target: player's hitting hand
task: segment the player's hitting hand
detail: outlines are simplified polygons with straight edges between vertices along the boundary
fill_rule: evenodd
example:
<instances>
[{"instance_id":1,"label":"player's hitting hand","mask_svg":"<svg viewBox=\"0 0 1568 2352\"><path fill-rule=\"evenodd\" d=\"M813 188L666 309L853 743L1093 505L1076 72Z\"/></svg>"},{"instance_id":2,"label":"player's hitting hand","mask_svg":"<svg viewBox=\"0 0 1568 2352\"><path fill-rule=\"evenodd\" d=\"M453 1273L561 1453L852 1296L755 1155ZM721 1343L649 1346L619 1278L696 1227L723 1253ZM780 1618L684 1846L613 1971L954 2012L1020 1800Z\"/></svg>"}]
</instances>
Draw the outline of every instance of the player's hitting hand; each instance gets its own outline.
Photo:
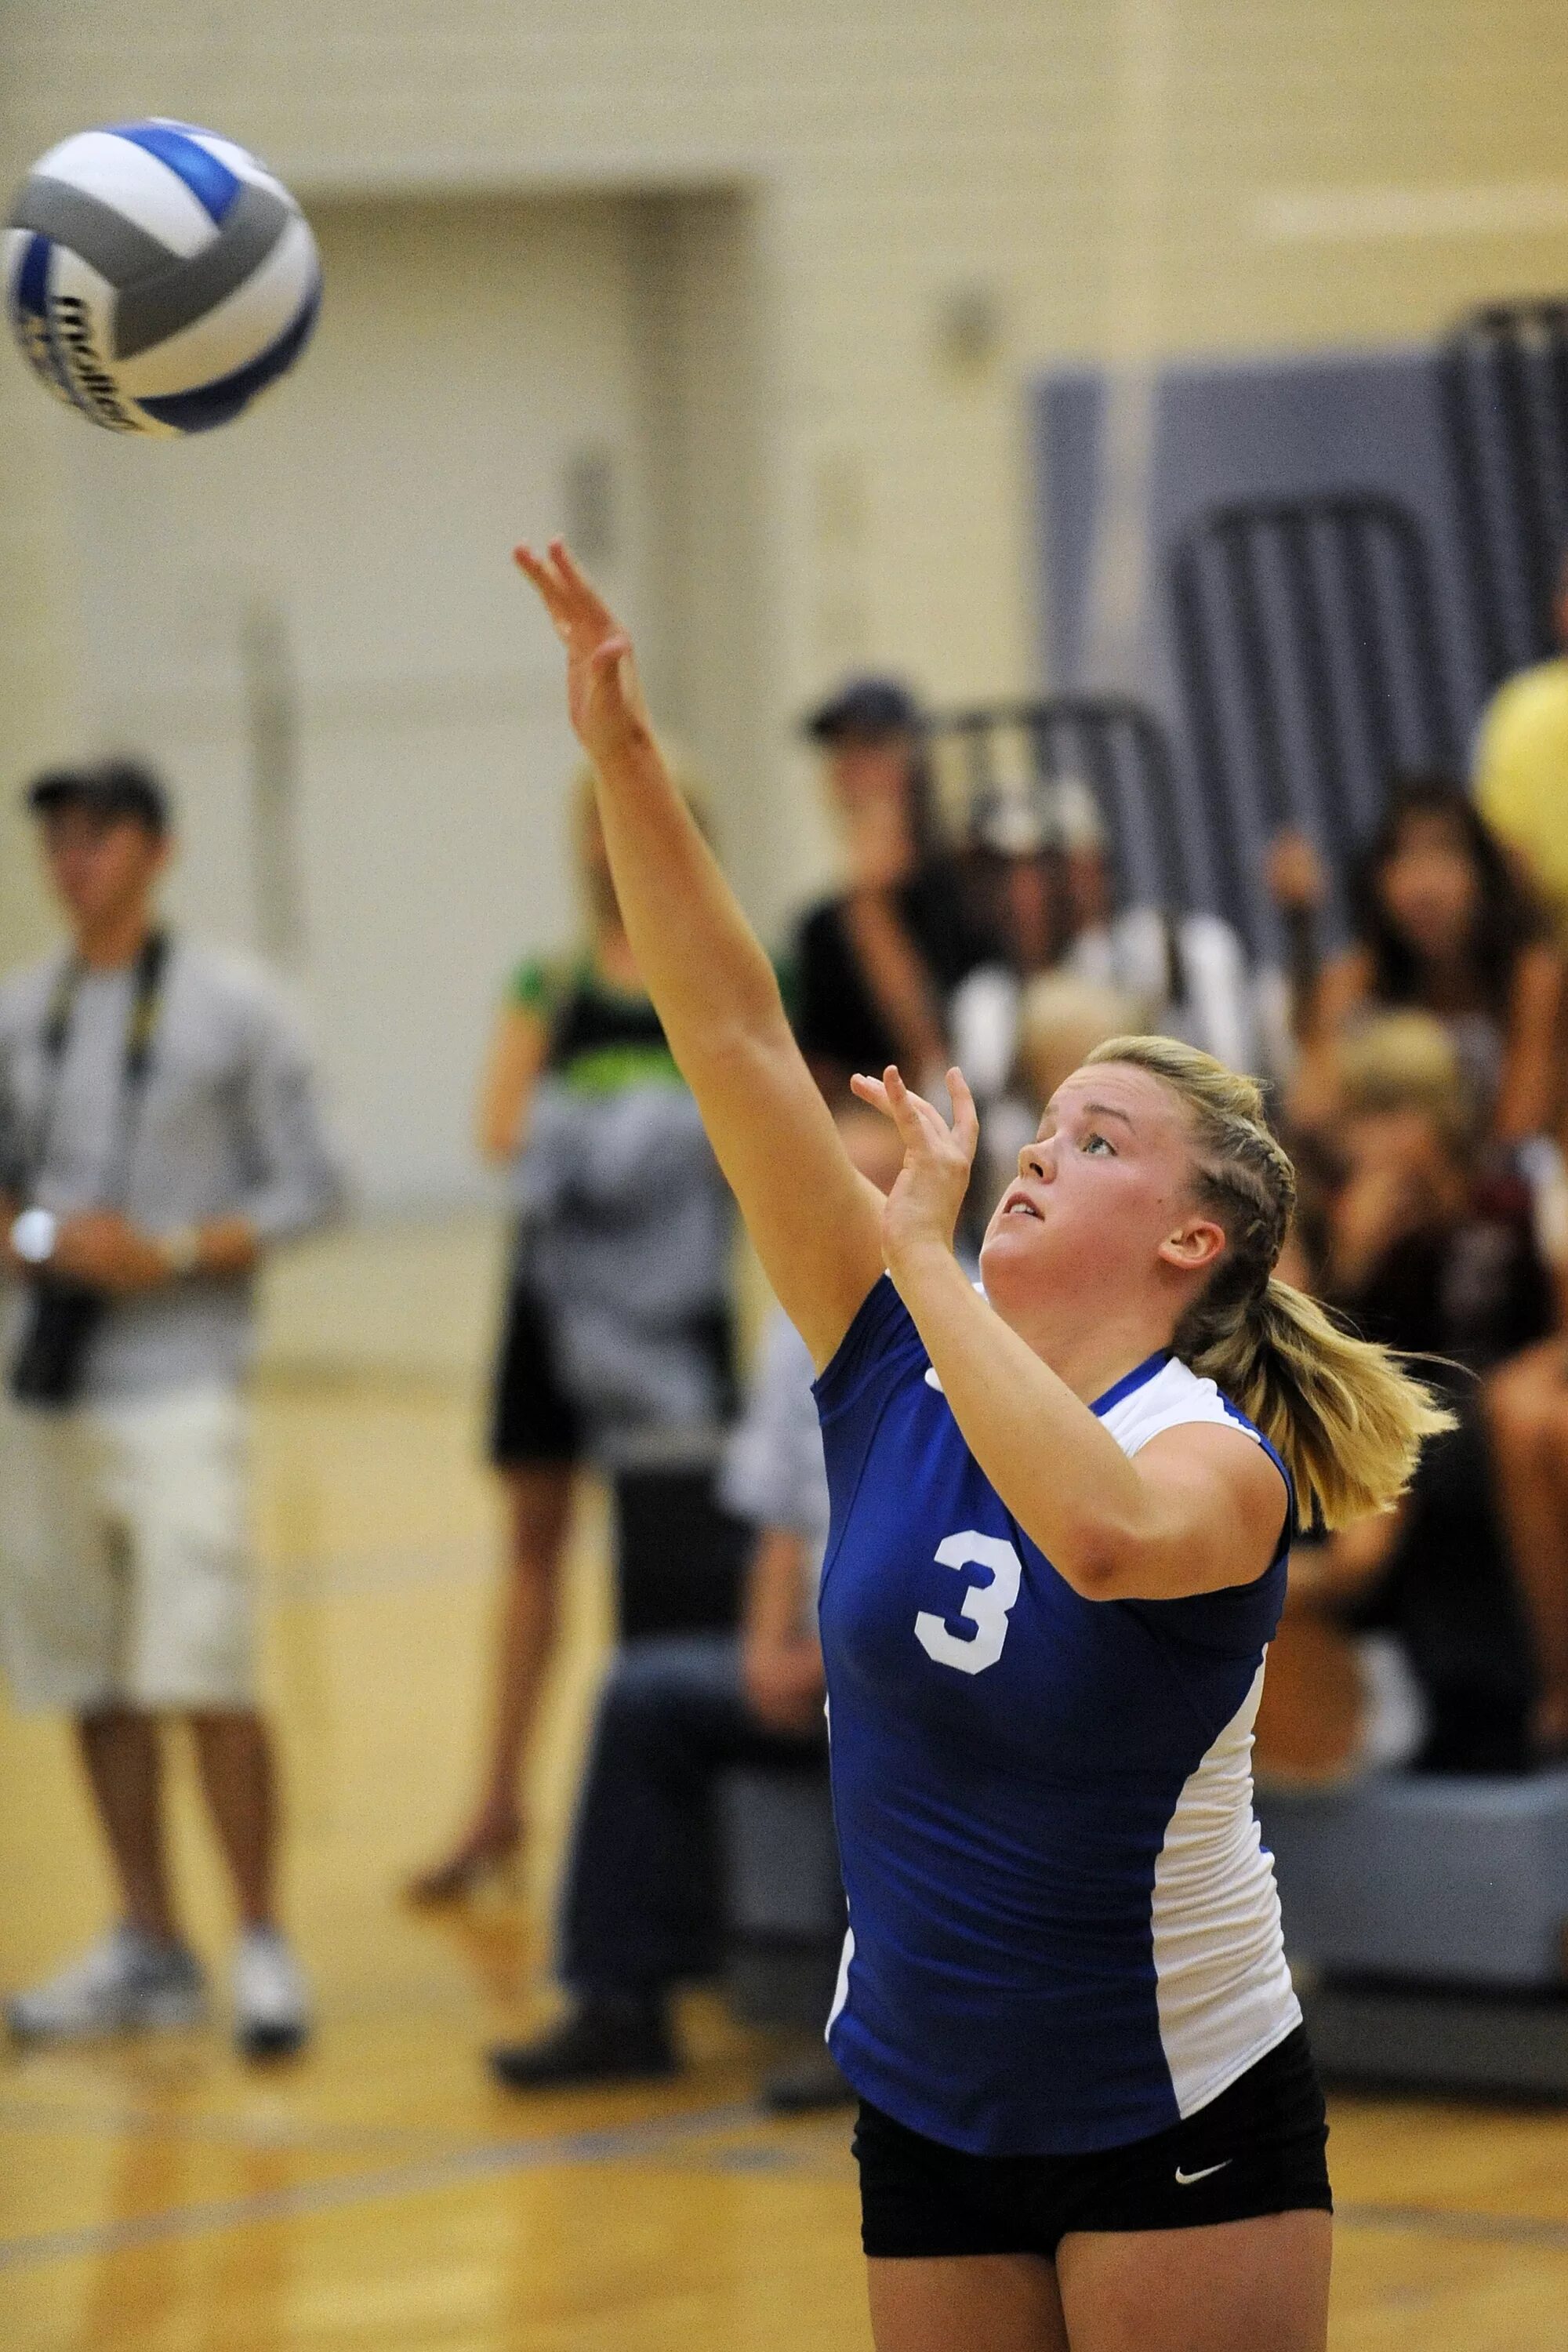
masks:
<instances>
[{"instance_id":1,"label":"player's hitting hand","mask_svg":"<svg viewBox=\"0 0 1568 2352\"><path fill-rule=\"evenodd\" d=\"M525 544L514 550L516 562L536 588L566 651L568 709L573 729L596 766L652 738L651 725L637 675L630 636L575 563L563 541L556 539L542 559Z\"/></svg>"},{"instance_id":2,"label":"player's hitting hand","mask_svg":"<svg viewBox=\"0 0 1568 2352\"><path fill-rule=\"evenodd\" d=\"M946 1082L954 1112L952 1126L933 1105L907 1087L896 1066L889 1065L880 1079L857 1075L850 1083L858 1097L893 1121L904 1147L904 1162L880 1213L884 1261L891 1271L912 1253L933 1245L951 1252L956 1223L967 1191L980 1133L973 1095L958 1067L946 1072Z\"/></svg>"}]
</instances>

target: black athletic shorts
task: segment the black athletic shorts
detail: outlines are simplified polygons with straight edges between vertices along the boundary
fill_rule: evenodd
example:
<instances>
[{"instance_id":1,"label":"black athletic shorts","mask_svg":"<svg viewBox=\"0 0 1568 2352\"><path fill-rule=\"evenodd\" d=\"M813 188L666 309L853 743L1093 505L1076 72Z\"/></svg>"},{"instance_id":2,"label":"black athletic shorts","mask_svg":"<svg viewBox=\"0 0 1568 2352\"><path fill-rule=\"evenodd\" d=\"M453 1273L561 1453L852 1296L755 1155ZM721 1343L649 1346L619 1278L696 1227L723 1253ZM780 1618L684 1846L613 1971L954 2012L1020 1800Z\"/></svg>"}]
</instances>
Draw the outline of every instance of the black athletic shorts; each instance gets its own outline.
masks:
<instances>
[{"instance_id":1,"label":"black athletic shorts","mask_svg":"<svg viewBox=\"0 0 1568 2352\"><path fill-rule=\"evenodd\" d=\"M489 1439L489 1458L498 1467L574 1465L585 1451L582 1416L559 1380L548 1308L525 1277L512 1282L493 1381Z\"/></svg>"},{"instance_id":2,"label":"black athletic shorts","mask_svg":"<svg viewBox=\"0 0 1568 2352\"><path fill-rule=\"evenodd\" d=\"M1300 2210L1332 2210L1325 2156L1327 2130L1323 2099L1303 2029L1300 2028L1203 2109L1156 2135L1111 2150L1074 2156L976 2156L943 2147L862 2102L853 2145L860 2172L863 2246L870 2258L921 2258L1025 2253L1053 2259L1061 2238L1074 2231L1124 2232L1202 2226Z\"/></svg>"}]
</instances>

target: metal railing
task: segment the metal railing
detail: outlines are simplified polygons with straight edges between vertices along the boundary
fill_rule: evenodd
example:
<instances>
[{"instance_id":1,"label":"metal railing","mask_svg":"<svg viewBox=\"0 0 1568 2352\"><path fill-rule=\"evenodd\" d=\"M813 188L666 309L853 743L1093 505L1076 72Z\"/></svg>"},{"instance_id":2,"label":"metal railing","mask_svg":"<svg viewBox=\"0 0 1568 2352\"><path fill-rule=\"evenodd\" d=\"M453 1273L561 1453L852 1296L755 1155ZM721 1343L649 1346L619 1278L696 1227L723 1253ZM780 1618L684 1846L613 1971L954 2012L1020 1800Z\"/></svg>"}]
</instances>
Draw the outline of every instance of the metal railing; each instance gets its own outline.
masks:
<instances>
[{"instance_id":1,"label":"metal railing","mask_svg":"<svg viewBox=\"0 0 1568 2352\"><path fill-rule=\"evenodd\" d=\"M1177 803L1174 764L1167 737L1154 715L1139 702L1118 696L1069 695L969 708L936 718L930 730L938 749L956 757L967 823L972 828L1010 800L1034 811L1044 842L1059 838L1058 789L1070 780L1088 788L1101 823L1115 890L1122 900L1146 899L1175 914L1195 903L1194 867Z\"/></svg>"},{"instance_id":2,"label":"metal railing","mask_svg":"<svg viewBox=\"0 0 1568 2352\"><path fill-rule=\"evenodd\" d=\"M1206 512L1178 541L1170 562L1176 660L1185 707L1198 808L1223 910L1259 947L1275 929L1260 870L1267 839L1287 824L1308 830L1335 866L1377 821L1391 776L1402 770L1450 767L1457 751L1454 699L1440 638L1430 556L1420 525L1402 504L1381 493L1348 491L1340 495L1241 502Z\"/></svg>"},{"instance_id":3,"label":"metal railing","mask_svg":"<svg viewBox=\"0 0 1568 2352\"><path fill-rule=\"evenodd\" d=\"M1557 650L1553 607L1557 578L1568 540L1568 296L1487 305L1464 317L1448 336L1440 355L1439 376L1459 540L1475 636L1486 687Z\"/></svg>"}]
</instances>

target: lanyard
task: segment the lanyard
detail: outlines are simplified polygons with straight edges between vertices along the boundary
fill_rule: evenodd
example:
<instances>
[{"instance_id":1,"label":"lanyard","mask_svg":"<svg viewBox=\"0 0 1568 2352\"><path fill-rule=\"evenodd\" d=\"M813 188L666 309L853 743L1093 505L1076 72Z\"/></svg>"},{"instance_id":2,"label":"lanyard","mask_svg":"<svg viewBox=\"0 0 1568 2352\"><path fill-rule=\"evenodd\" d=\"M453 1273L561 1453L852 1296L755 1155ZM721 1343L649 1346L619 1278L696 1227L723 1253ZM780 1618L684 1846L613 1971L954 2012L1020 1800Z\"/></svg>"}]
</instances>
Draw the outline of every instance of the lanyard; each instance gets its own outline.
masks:
<instances>
[{"instance_id":1,"label":"lanyard","mask_svg":"<svg viewBox=\"0 0 1568 2352\"><path fill-rule=\"evenodd\" d=\"M170 944L166 932L151 931L138 955L132 1007L126 1028L113 1144L104 1177L102 1206L113 1205L126 1181L159 1019ZM34 1126L33 1145L21 1191L25 1202L28 1202L44 1171L51 1143L74 1013L87 967L74 956L60 974L50 998L41 1041L47 1076L45 1094Z\"/></svg>"}]
</instances>

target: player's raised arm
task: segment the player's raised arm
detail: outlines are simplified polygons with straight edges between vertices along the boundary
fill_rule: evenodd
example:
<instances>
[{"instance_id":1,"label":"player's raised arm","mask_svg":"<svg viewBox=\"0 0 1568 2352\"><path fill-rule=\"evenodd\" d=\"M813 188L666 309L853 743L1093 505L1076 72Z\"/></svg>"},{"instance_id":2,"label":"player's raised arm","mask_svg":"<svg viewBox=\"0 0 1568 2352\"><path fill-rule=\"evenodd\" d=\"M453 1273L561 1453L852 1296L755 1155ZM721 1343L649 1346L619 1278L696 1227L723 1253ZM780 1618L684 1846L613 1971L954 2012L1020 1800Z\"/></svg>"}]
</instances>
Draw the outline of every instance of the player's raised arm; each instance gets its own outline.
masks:
<instances>
[{"instance_id":1,"label":"player's raised arm","mask_svg":"<svg viewBox=\"0 0 1568 2352\"><path fill-rule=\"evenodd\" d=\"M771 1284L820 1367L829 1360L882 1267L879 1194L851 1168L827 1109L795 1044L771 964L666 770L637 683L630 638L557 540L543 557L521 546L516 561L538 591L566 650L568 703L573 727L594 765L608 861L628 939L675 1058L692 1091Z\"/></svg>"}]
</instances>

